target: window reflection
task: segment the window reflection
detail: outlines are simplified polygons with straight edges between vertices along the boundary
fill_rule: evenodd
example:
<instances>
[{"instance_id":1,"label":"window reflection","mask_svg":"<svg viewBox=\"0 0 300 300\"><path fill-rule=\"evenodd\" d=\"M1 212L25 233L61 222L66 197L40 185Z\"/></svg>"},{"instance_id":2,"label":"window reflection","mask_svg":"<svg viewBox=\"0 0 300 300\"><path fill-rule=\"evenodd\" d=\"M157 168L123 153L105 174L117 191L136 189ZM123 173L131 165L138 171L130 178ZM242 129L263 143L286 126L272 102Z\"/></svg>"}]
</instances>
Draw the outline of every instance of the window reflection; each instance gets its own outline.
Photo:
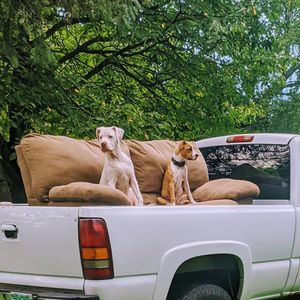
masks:
<instances>
[{"instance_id":1,"label":"window reflection","mask_svg":"<svg viewBox=\"0 0 300 300\"><path fill-rule=\"evenodd\" d=\"M200 149L206 161L208 169L210 180L222 178L228 178L248 180L258 185L261 191L259 198L262 199L289 199L290 195L290 149L288 145L245 144L239 144L237 145L220 146L200 148Z\"/></svg>"}]
</instances>

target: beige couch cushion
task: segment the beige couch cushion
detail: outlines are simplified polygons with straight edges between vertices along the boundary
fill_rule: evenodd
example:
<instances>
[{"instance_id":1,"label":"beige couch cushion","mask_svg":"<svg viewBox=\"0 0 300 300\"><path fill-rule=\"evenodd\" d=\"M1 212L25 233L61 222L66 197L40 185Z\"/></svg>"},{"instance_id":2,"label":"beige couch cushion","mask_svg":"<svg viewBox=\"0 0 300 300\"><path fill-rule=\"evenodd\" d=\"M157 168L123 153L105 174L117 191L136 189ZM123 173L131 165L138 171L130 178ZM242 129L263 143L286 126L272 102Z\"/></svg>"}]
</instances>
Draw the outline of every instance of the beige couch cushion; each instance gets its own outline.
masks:
<instances>
[{"instance_id":1,"label":"beige couch cushion","mask_svg":"<svg viewBox=\"0 0 300 300\"><path fill-rule=\"evenodd\" d=\"M58 136L31 134L24 137L21 141L21 146L22 152L30 173L32 187L32 191L36 199L43 201L48 199L49 190L55 186L68 184L72 182L82 182L99 183L100 175L102 171L104 155L96 141L90 141L78 140L63 136ZM126 145L123 145L122 147L129 156L129 151ZM23 179L26 185L29 181Z\"/></svg>"},{"instance_id":2,"label":"beige couch cushion","mask_svg":"<svg viewBox=\"0 0 300 300\"><path fill-rule=\"evenodd\" d=\"M132 161L133 161L135 172L140 189L142 193L155 193L159 194L161 190L162 182L165 170L168 162L171 158L177 143L173 141L164 140L148 141L127 140L126 142L129 148ZM189 174L189 181L191 190L193 190L200 186L204 183L208 181L208 173L205 160L199 151L199 157L194 161L188 161L187 163Z\"/></svg>"},{"instance_id":3,"label":"beige couch cushion","mask_svg":"<svg viewBox=\"0 0 300 300\"><path fill-rule=\"evenodd\" d=\"M238 205L238 202L235 201L230 199L217 199L219 200L214 200L199 202L196 204L189 204L192 205L196 205L194 206L201 205Z\"/></svg>"},{"instance_id":4,"label":"beige couch cushion","mask_svg":"<svg viewBox=\"0 0 300 300\"><path fill-rule=\"evenodd\" d=\"M249 199L258 198L260 191L257 185L249 181L242 180L226 179L216 179L218 180L213 180L206 183L200 187L195 190L192 194L195 201L205 201L221 199L231 199L237 201L244 199Z\"/></svg>"},{"instance_id":5,"label":"beige couch cushion","mask_svg":"<svg viewBox=\"0 0 300 300\"><path fill-rule=\"evenodd\" d=\"M22 151L30 171L32 182L33 191L37 199L41 201L48 197L49 190L54 186L66 184L77 181L83 181L95 183L99 182L101 171L103 167L103 155L101 150L96 143L76 140L68 137L60 136L40 135L32 134L24 137L21 142Z\"/></svg>"},{"instance_id":6,"label":"beige couch cushion","mask_svg":"<svg viewBox=\"0 0 300 300\"><path fill-rule=\"evenodd\" d=\"M235 201L230 199L217 199L219 200L214 200L199 202L195 204L188 204L191 205L231 205L235 205L239 204ZM144 204L147 205L159 205L157 202L157 198L159 195L160 194L152 193L143 193L142 196L143 196Z\"/></svg>"},{"instance_id":7,"label":"beige couch cushion","mask_svg":"<svg viewBox=\"0 0 300 300\"><path fill-rule=\"evenodd\" d=\"M155 204L156 206L157 202L157 197L160 196L158 193L142 193L142 194L144 205Z\"/></svg>"},{"instance_id":8,"label":"beige couch cushion","mask_svg":"<svg viewBox=\"0 0 300 300\"><path fill-rule=\"evenodd\" d=\"M110 205L131 205L129 200L126 195L122 192L118 190L102 185L89 183L85 182L75 182L66 185L58 186L51 188L49 192L49 200L53 202L87 202L91 204Z\"/></svg>"}]
</instances>

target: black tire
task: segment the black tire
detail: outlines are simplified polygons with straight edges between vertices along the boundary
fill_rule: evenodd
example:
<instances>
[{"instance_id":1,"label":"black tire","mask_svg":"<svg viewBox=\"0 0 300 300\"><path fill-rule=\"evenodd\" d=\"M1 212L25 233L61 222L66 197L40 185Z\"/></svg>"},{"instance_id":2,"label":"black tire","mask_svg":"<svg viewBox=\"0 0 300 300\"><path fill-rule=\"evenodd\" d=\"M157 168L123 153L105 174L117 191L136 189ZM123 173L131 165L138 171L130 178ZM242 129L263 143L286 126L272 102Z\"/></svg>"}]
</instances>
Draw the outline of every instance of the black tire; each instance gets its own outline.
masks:
<instances>
[{"instance_id":1,"label":"black tire","mask_svg":"<svg viewBox=\"0 0 300 300\"><path fill-rule=\"evenodd\" d=\"M201 284L199 285L194 285L186 289L179 295L173 300L232 300L232 299L228 293L221 287L217 285L213 284Z\"/></svg>"}]
</instances>

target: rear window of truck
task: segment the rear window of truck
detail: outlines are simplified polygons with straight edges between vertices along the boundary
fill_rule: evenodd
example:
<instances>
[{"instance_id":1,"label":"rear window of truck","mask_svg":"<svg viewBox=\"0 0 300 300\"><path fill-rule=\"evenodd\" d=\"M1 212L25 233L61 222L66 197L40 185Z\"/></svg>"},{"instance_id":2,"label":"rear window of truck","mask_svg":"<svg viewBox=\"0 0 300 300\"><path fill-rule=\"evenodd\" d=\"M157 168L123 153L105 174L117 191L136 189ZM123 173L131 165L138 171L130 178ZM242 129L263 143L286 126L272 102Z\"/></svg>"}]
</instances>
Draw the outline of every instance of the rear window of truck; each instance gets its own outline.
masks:
<instances>
[{"instance_id":1,"label":"rear window of truck","mask_svg":"<svg viewBox=\"0 0 300 300\"><path fill-rule=\"evenodd\" d=\"M247 180L257 184L260 189L260 194L259 199L290 199L290 148L288 145L266 144L234 144L236 145L217 146L201 148L200 149L206 161L210 180L225 178Z\"/></svg>"}]
</instances>

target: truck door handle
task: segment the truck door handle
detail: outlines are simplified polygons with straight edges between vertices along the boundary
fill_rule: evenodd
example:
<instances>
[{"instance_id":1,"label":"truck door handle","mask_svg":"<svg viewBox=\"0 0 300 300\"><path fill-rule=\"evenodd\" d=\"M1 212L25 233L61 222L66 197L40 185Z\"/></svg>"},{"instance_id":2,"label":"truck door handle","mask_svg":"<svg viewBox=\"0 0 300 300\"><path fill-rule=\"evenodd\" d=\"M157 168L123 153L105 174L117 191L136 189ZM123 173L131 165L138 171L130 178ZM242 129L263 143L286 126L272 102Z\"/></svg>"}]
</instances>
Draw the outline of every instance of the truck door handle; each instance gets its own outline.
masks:
<instances>
[{"instance_id":1,"label":"truck door handle","mask_svg":"<svg viewBox=\"0 0 300 300\"><path fill-rule=\"evenodd\" d=\"M16 239L18 234L18 229L16 225L12 224L2 224L1 226L1 230L4 234L6 238L12 239Z\"/></svg>"}]
</instances>

